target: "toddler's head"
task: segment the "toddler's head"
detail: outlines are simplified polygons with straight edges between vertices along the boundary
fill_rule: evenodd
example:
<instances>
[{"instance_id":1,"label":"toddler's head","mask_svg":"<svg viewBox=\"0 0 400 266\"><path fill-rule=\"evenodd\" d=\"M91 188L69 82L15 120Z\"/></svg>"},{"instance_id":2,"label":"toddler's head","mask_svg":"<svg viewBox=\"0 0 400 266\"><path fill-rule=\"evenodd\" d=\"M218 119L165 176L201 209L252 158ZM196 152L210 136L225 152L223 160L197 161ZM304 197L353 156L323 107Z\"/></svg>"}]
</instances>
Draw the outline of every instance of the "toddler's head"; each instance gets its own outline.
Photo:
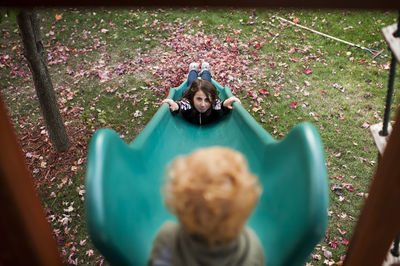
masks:
<instances>
[{"instance_id":1,"label":"toddler's head","mask_svg":"<svg viewBox=\"0 0 400 266\"><path fill-rule=\"evenodd\" d=\"M211 147L198 150L187 156L182 156L175 159L167 170L168 182L164 187L164 200L166 205L177 217L186 232L202 239L209 245L224 243L234 239L239 235L247 219L257 202L261 189L256 177L249 172L246 160L242 154L229 148L219 147Z\"/></svg>"}]
</instances>

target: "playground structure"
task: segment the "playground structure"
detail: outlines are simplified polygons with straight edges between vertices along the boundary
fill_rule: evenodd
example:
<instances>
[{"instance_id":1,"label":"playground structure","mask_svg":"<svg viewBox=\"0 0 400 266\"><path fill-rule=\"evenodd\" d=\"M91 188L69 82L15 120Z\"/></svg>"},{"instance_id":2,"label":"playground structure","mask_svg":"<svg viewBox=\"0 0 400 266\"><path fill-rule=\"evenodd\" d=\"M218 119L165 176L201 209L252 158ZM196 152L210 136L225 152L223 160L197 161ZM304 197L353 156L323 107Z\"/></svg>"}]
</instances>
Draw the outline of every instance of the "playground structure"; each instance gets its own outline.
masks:
<instances>
[{"instance_id":1,"label":"playground structure","mask_svg":"<svg viewBox=\"0 0 400 266\"><path fill-rule=\"evenodd\" d=\"M377 169L371 183L368 197L364 205L360 215L346 256L345 265L381 265L385 258L391 246L391 244L396 238L395 247L398 249L400 226L400 215L397 210L400 199L400 171L399 167L400 145L400 130L399 126L400 116L400 110L398 110L393 128L390 127L389 119L395 74L395 70L396 62L400 62L400 17L397 23L386 27L382 30L383 34L392 53L391 67L388 86L387 101L385 109L385 115L381 131L372 131L373 136L379 152L379 161ZM398 250L393 250L393 254L398 255Z\"/></svg>"},{"instance_id":2,"label":"playground structure","mask_svg":"<svg viewBox=\"0 0 400 266\"><path fill-rule=\"evenodd\" d=\"M0 99L0 129L1 133L0 144L2 151L0 158L0 173L3 214L1 220L3 240L1 262L6 263L4 254L16 264L23 264L28 261L30 265L61 265L61 260L57 251L56 242L52 239L50 227L45 219L39 202L30 181L30 175L25 164L15 135L3 104ZM391 242L400 231L399 216L397 210L400 194L400 171L398 161L400 157L400 130L396 121L400 121L400 111L398 111L392 133L387 142L386 148L373 179L368 199L365 204L361 214L347 254L345 265L378 265L382 262ZM279 6L296 7L364 8L399 9L399 3L387 0L378 2L359 1L329 1L317 3L313 1L298 2L294 1L280 2L276 1L267 3L260 1L252 4L247 1L239 1L238 6L246 7L253 6L274 7ZM131 0L128 5L145 5L152 6L161 4L161 2L151 1L144 3ZM57 2L40 1L33 4L52 6L59 4L66 5L62 2ZM233 4L226 1L215 1L209 5L220 6L227 6ZM7 4L30 6L34 3L21 0ZM68 5L93 5L92 1L81 1L79 2L69 2ZM171 5L191 5L191 1L177 1ZM94 3L105 7L111 3L102 1ZM397 61L399 61L399 54L397 49ZM20 256L21 252L25 256Z\"/></svg>"},{"instance_id":3,"label":"playground structure","mask_svg":"<svg viewBox=\"0 0 400 266\"><path fill-rule=\"evenodd\" d=\"M234 108L226 118L213 124L204 126L192 125L179 116L172 115L166 103L162 106L138 137L128 145L111 129L101 129L92 138L88 155L86 182L86 205L89 233L94 243L112 264L146 265L152 241L159 227L168 219L174 219L163 206L160 190L166 166L177 155L189 153L197 148L217 145L230 147L241 152L246 156L251 171L257 175L264 189L259 202L249 221L249 225L255 230L263 245L268 265L300 265L304 263L314 247L323 237L327 226L328 188L324 154L319 135L313 126L307 123L299 124L280 143L273 139L247 112L240 104L235 103ZM181 91L187 86L185 81L181 86L170 90L169 97L176 100L181 97ZM232 96L230 89L222 86L213 80L222 99Z\"/></svg>"}]
</instances>

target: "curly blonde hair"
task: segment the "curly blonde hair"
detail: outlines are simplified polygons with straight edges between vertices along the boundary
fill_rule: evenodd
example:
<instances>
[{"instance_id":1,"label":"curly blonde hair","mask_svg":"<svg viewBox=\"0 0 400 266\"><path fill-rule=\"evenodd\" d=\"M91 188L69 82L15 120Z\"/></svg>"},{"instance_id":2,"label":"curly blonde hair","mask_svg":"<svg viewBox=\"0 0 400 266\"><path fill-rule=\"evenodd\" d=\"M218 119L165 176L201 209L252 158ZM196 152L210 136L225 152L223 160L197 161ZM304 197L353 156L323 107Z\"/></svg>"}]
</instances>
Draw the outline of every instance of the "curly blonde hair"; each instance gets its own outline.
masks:
<instances>
[{"instance_id":1,"label":"curly blonde hair","mask_svg":"<svg viewBox=\"0 0 400 266\"><path fill-rule=\"evenodd\" d=\"M168 209L177 216L185 231L192 235L201 236L210 247L217 243L223 243L235 239L241 231L248 217L256 204L261 193L261 188L256 177L249 172L246 159L242 154L229 148L221 147L211 147L198 150L187 156L182 156L175 159L167 170L168 181L164 186L164 201Z\"/></svg>"}]
</instances>

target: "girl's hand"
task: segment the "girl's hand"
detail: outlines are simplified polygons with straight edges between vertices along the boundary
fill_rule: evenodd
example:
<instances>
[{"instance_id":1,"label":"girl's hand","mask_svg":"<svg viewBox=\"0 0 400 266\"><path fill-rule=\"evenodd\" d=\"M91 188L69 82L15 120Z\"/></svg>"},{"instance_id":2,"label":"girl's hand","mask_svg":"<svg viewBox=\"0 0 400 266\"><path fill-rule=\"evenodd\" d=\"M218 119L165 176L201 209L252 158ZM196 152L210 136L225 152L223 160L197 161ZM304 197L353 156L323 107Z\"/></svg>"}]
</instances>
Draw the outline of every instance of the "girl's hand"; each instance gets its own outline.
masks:
<instances>
[{"instance_id":1,"label":"girl's hand","mask_svg":"<svg viewBox=\"0 0 400 266\"><path fill-rule=\"evenodd\" d=\"M171 111L175 111L179 109L179 107L177 103L171 99L165 99L161 102L164 103L168 103Z\"/></svg>"},{"instance_id":2,"label":"girl's hand","mask_svg":"<svg viewBox=\"0 0 400 266\"><path fill-rule=\"evenodd\" d=\"M241 102L237 97L233 96L227 99L223 102L223 106L229 109L233 109L233 105L232 107L233 102L236 102L241 103Z\"/></svg>"}]
</instances>

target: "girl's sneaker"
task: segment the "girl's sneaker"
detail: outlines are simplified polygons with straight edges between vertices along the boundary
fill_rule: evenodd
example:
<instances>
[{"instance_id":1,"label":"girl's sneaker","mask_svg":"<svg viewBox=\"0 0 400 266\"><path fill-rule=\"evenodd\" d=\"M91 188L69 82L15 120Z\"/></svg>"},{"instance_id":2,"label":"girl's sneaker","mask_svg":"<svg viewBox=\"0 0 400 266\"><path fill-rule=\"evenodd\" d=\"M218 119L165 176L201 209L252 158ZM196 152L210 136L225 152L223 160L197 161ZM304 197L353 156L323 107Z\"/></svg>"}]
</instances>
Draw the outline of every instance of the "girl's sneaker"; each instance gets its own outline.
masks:
<instances>
[{"instance_id":1,"label":"girl's sneaker","mask_svg":"<svg viewBox=\"0 0 400 266\"><path fill-rule=\"evenodd\" d=\"M192 62L189 66L189 72L193 70L197 71L198 65L198 63Z\"/></svg>"},{"instance_id":2,"label":"girl's sneaker","mask_svg":"<svg viewBox=\"0 0 400 266\"><path fill-rule=\"evenodd\" d=\"M205 62L203 62L201 66L201 72L205 71L209 71L209 66L210 68L209 63Z\"/></svg>"}]
</instances>

